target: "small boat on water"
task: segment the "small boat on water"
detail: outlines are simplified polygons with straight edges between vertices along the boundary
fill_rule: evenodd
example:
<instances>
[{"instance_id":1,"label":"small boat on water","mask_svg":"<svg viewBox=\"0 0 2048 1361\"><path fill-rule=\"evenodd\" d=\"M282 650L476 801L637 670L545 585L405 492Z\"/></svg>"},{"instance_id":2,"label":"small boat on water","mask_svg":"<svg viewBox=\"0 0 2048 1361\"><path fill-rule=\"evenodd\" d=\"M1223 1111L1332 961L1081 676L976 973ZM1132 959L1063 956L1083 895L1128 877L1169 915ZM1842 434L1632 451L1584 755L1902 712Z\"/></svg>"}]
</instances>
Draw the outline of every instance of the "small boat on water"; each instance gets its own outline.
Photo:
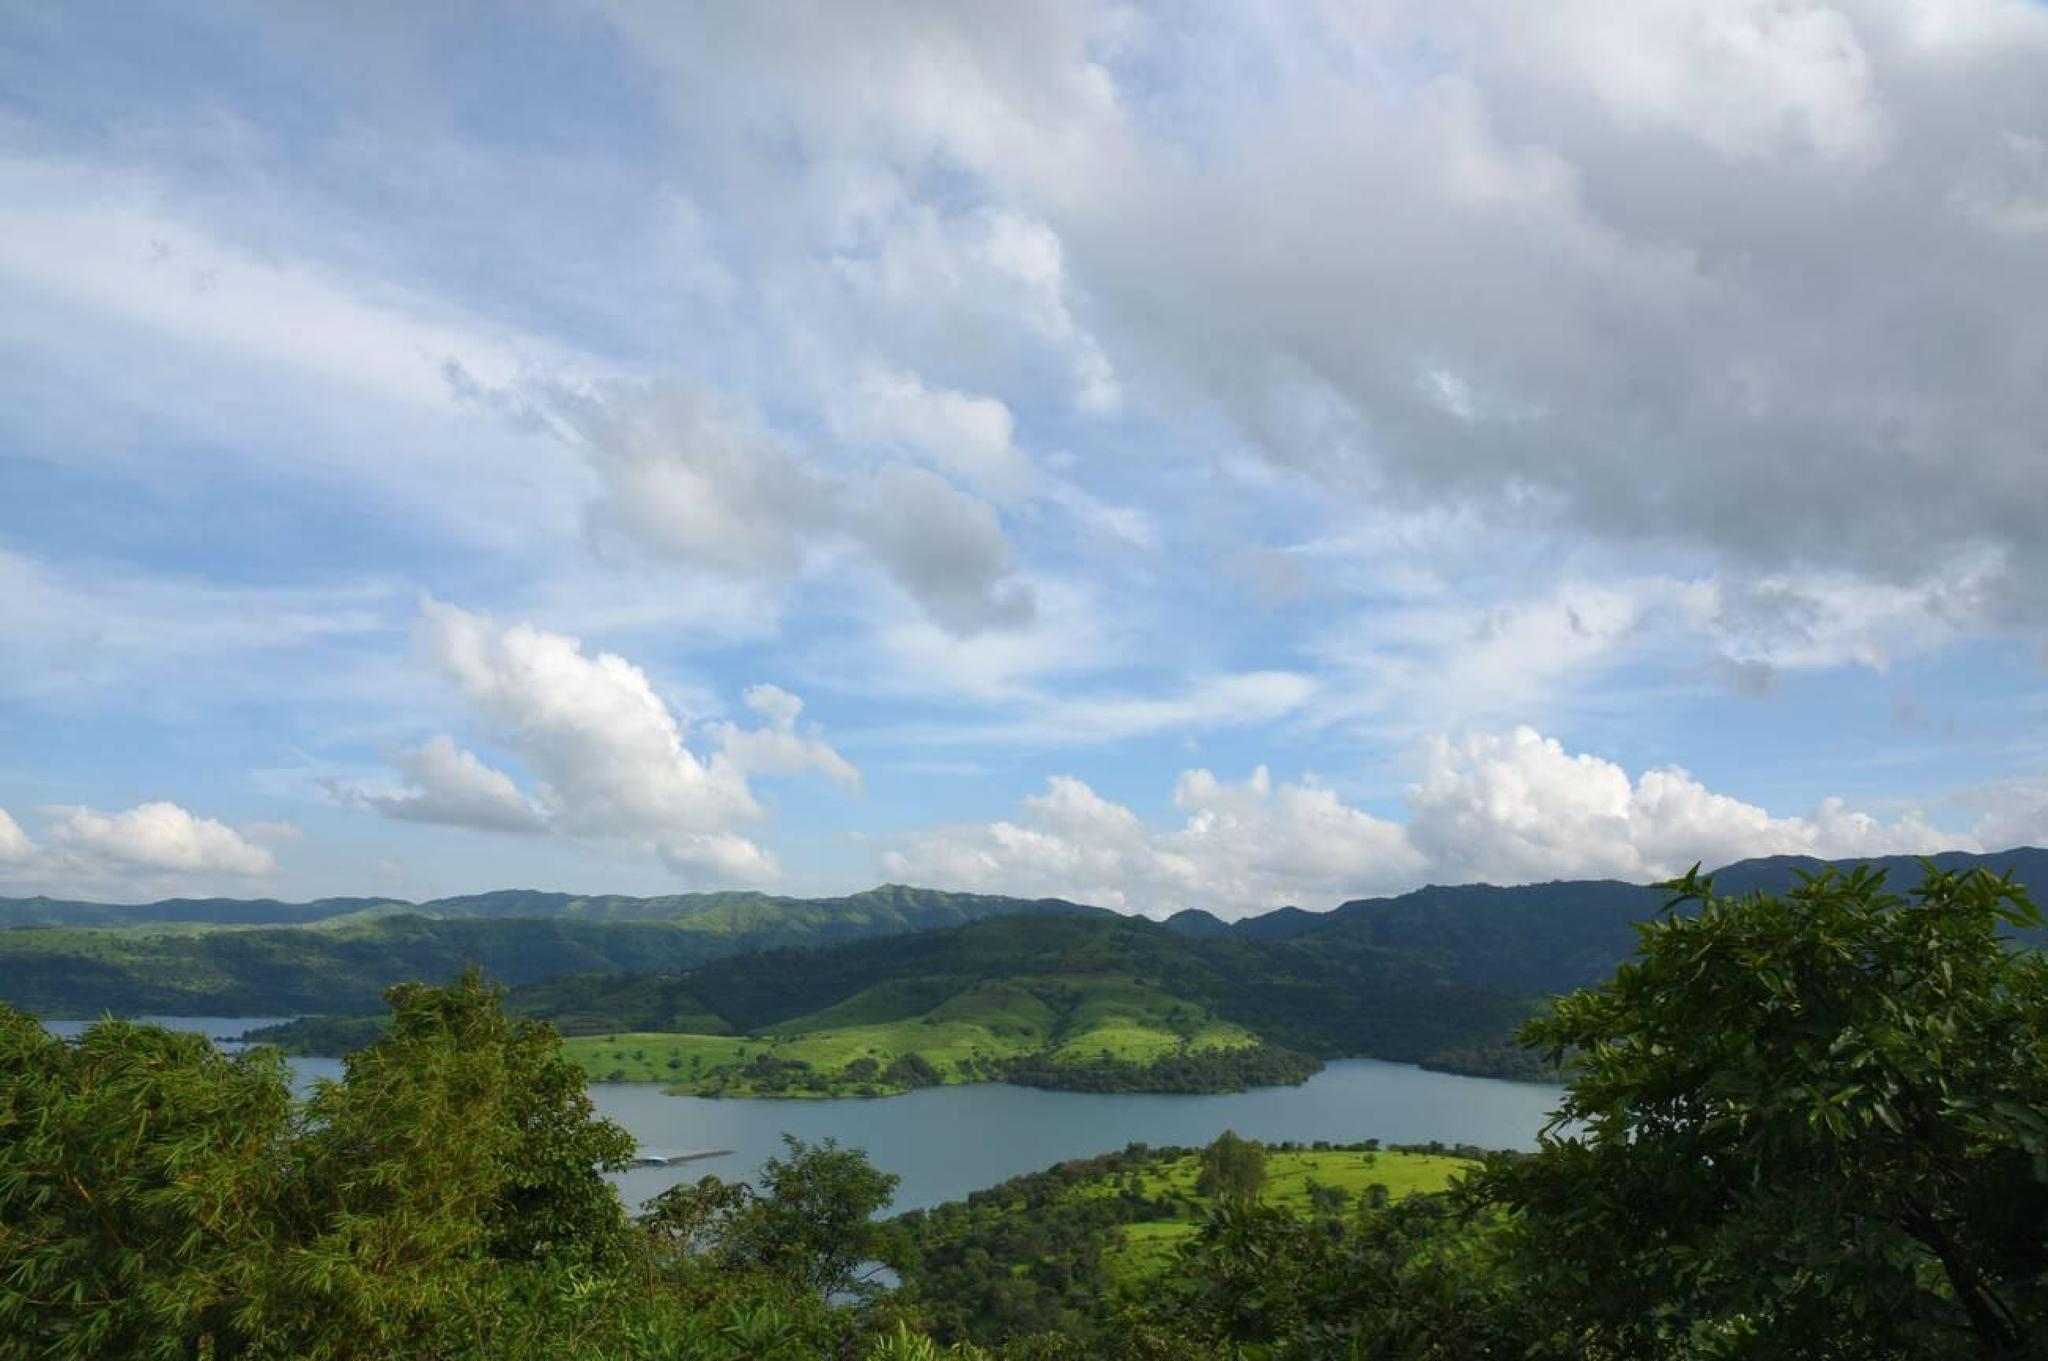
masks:
<instances>
[{"instance_id":1,"label":"small boat on water","mask_svg":"<svg viewBox=\"0 0 2048 1361\"><path fill-rule=\"evenodd\" d=\"M699 1160L730 1155L733 1150L725 1149L672 1153L640 1153L628 1165L634 1168L676 1166Z\"/></svg>"}]
</instances>

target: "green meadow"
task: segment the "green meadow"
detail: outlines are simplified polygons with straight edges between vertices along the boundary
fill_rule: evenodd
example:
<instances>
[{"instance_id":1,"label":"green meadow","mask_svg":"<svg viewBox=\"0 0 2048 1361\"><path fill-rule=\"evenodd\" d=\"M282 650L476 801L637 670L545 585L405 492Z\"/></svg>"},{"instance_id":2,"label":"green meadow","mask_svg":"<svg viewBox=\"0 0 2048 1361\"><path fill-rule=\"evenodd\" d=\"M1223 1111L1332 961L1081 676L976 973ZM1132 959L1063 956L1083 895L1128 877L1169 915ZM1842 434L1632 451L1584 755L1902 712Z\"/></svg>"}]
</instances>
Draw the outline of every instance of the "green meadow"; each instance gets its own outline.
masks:
<instances>
[{"instance_id":1,"label":"green meadow","mask_svg":"<svg viewBox=\"0 0 2048 1361\"><path fill-rule=\"evenodd\" d=\"M1267 1180L1260 1202L1306 1217L1313 1209L1311 1185L1336 1190L1349 1206L1371 1197L1373 1186L1384 1187L1387 1200L1446 1189L1454 1176L1477 1165L1469 1159L1429 1153L1351 1149L1269 1150L1266 1155ZM1154 1164L1134 1173L1139 1193L1149 1199L1168 1201L1177 1207L1173 1218L1128 1223L1120 1227L1121 1241L1105 1254L1103 1266L1113 1280L1130 1287L1167 1273L1179 1246L1193 1235L1214 1202L1196 1191L1200 1155L1192 1153ZM1124 1188L1098 1182L1079 1191L1083 1195L1106 1195Z\"/></svg>"},{"instance_id":2,"label":"green meadow","mask_svg":"<svg viewBox=\"0 0 2048 1361\"><path fill-rule=\"evenodd\" d=\"M565 1042L566 1053L597 1081L664 1083L679 1093L742 1096L777 1095L790 1097L893 1094L919 1086L990 1079L1011 1061L1039 1056L1057 1066L1112 1061L1147 1065L1172 1055L1256 1046L1255 1034L1182 999L1125 978L1101 975L1048 975L937 985L930 979L898 980L866 988L834 1006L769 1027L757 1036L667 1031L634 1031L570 1037ZM922 1062L915 1069L897 1066L912 1055Z\"/></svg>"}]
</instances>

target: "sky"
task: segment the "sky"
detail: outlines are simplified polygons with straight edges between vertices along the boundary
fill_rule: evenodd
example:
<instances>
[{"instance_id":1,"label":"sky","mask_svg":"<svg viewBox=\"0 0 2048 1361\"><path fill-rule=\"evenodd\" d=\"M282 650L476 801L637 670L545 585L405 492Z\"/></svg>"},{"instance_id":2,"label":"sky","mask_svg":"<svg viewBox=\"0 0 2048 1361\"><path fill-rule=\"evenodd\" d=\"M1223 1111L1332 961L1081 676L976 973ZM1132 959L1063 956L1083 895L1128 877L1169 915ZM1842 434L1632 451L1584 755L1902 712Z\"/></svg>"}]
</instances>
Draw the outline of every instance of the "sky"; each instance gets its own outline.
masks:
<instances>
[{"instance_id":1,"label":"sky","mask_svg":"<svg viewBox=\"0 0 2048 1361\"><path fill-rule=\"evenodd\" d=\"M1359 0L1358 4L796 3L101 4L12 0L0 28L0 894L428 897L510 886L640 894L732 887L829 894L889 881L1233 916L1445 883L1656 877L1758 854L1866 855L2048 842L2048 8L2029 0Z\"/></svg>"}]
</instances>

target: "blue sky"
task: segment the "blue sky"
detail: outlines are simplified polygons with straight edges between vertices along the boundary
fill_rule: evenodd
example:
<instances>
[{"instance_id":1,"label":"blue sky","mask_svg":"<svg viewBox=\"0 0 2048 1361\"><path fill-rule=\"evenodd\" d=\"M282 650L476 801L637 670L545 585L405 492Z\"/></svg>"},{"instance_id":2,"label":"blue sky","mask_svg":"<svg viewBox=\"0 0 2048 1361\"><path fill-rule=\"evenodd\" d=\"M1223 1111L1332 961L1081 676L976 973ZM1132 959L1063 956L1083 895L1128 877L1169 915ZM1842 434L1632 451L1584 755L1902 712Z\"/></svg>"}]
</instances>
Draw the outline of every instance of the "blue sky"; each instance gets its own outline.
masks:
<instances>
[{"instance_id":1,"label":"blue sky","mask_svg":"<svg viewBox=\"0 0 2048 1361\"><path fill-rule=\"evenodd\" d=\"M2006 846L2048 838L2048 535L2048 13L2028 3L1363 4L1351 7L560 4L526 6L14 5L0 38L0 893L428 896L515 884L627 893L742 885L819 893L892 880L1234 914L1451 881L1662 875L1697 860Z\"/></svg>"}]
</instances>

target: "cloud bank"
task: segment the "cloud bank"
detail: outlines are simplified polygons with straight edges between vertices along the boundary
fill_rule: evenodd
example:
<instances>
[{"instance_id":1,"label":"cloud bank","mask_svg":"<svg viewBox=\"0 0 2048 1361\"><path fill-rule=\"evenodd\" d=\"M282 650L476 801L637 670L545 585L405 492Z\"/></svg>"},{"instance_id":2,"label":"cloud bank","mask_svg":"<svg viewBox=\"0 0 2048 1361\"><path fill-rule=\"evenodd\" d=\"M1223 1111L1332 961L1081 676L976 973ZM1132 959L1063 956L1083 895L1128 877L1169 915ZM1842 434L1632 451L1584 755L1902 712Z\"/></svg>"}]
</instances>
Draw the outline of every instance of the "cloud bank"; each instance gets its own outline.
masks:
<instances>
[{"instance_id":1,"label":"cloud bank","mask_svg":"<svg viewBox=\"0 0 2048 1361\"><path fill-rule=\"evenodd\" d=\"M78 806L48 809L38 844L6 810L0 808L0 880L62 892L168 892L231 883L242 889L277 872L275 856L258 841L293 839L297 828L281 823L252 824L239 830L215 819L196 815L176 803L158 800L113 813Z\"/></svg>"},{"instance_id":2,"label":"cloud bank","mask_svg":"<svg viewBox=\"0 0 2048 1361\"><path fill-rule=\"evenodd\" d=\"M1565 748L1531 729L1429 743L1422 778L1407 789L1405 822L1386 819L1348 805L1315 781L1275 782L1263 766L1236 784L1199 769L1181 774L1172 797L1182 822L1155 826L1072 777L1053 777L1044 793L1026 798L1016 819L919 831L883 853L883 867L893 878L954 888L1061 896L1156 916L1195 906L1232 919L1286 904L1325 908L1352 897L1400 892L1427 883L1512 883L1575 878L1662 879L1701 861L1709 868L1749 856L1786 853L1834 858L1981 848L1979 836L1945 833L1911 812L1887 822L1829 800L1805 816L1782 816L1709 789L1675 766L1631 775L1616 763Z\"/></svg>"}]
</instances>

